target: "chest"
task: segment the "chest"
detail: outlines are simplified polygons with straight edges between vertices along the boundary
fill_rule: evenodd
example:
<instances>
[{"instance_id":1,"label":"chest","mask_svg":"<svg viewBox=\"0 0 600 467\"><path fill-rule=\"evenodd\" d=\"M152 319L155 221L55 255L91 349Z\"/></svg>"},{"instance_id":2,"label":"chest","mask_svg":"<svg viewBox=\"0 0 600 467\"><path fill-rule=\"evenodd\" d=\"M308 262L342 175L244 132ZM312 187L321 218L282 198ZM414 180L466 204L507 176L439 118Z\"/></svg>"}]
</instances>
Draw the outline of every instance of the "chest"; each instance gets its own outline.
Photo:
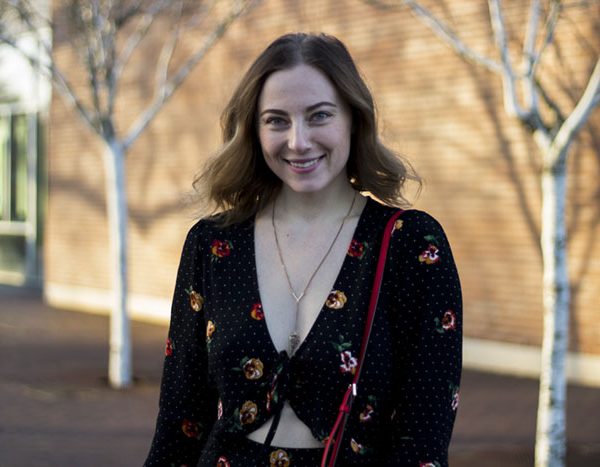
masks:
<instances>
[{"instance_id":1,"label":"chest","mask_svg":"<svg viewBox=\"0 0 600 467\"><path fill-rule=\"evenodd\" d=\"M267 327L274 345L279 351L288 348L290 334L297 334L300 343L305 340L327 301L331 293L335 291L340 272L346 260L359 217L348 219L341 227L329 225L317 226L313 228L304 228L297 226L288 226L276 234L271 220L259 217L255 224L254 244L258 285Z\"/></svg>"}]
</instances>

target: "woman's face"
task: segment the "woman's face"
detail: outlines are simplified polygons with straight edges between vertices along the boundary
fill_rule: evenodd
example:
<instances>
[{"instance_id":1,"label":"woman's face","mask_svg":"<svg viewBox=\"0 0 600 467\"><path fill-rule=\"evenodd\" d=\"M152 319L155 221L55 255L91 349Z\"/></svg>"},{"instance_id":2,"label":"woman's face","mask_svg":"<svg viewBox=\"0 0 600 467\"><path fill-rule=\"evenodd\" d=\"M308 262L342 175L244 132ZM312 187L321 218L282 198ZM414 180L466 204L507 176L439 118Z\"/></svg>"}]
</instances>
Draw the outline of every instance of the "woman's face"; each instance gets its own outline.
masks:
<instances>
[{"instance_id":1,"label":"woman's face","mask_svg":"<svg viewBox=\"0 0 600 467\"><path fill-rule=\"evenodd\" d=\"M302 64L289 69L275 72L267 78L259 97L258 108L258 136L266 163L285 185L294 191L304 193L317 192L338 183L348 183L345 169L350 153L352 120L350 110L346 103L342 101L333 85L323 73L314 67Z\"/></svg>"}]
</instances>

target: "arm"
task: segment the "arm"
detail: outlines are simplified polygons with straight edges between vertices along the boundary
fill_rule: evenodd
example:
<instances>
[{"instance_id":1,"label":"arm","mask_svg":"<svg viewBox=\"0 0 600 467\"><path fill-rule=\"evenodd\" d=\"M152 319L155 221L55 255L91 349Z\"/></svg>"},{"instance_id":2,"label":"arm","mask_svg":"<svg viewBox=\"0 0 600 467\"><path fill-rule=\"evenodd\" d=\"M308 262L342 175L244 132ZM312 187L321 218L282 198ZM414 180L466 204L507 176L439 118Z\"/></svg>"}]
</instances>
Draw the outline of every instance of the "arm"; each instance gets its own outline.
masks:
<instances>
[{"instance_id":1,"label":"arm","mask_svg":"<svg viewBox=\"0 0 600 467\"><path fill-rule=\"evenodd\" d=\"M402 228L394 234L395 279L399 298L395 330L395 355L401 366L397 375L394 409L391 415L392 440L391 455L387 465L444 467L448 465L448 450L458 403L461 366L462 336L462 303L460 283L451 251L445 233L437 221L425 213L417 211L408 211L402 218Z\"/></svg>"},{"instance_id":2,"label":"arm","mask_svg":"<svg viewBox=\"0 0 600 467\"><path fill-rule=\"evenodd\" d=\"M166 348L156 431L145 466L167 466L196 465L202 448L216 417L217 407L217 394L207 376L207 356L205 340L205 324L202 307L202 266L200 246L200 224L196 224L189 232L184 245L177 277L171 314L171 320Z\"/></svg>"}]
</instances>

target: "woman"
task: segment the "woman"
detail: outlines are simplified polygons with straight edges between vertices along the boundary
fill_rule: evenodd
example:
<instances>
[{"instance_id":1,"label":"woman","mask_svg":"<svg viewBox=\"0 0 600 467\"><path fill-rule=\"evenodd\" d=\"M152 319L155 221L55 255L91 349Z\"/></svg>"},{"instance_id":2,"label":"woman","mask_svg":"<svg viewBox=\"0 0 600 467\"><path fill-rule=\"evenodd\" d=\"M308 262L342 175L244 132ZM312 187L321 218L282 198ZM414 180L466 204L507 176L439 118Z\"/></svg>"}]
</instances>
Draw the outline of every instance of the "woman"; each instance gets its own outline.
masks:
<instances>
[{"instance_id":1,"label":"woman","mask_svg":"<svg viewBox=\"0 0 600 467\"><path fill-rule=\"evenodd\" d=\"M343 394L354 374L384 224L399 204L406 204L401 192L406 179L418 180L408 166L378 141L373 99L341 41L326 35L290 34L280 37L261 54L243 78L222 116L224 146L195 183L221 213L198 222L189 232L183 250L174 297L156 432L146 466L318 466ZM447 465L447 452L457 405L461 362L461 289L449 246L440 224L423 212L409 209L395 224L379 303L355 401L342 441L338 465L400 466ZM379 202L360 194L369 191Z\"/></svg>"}]
</instances>

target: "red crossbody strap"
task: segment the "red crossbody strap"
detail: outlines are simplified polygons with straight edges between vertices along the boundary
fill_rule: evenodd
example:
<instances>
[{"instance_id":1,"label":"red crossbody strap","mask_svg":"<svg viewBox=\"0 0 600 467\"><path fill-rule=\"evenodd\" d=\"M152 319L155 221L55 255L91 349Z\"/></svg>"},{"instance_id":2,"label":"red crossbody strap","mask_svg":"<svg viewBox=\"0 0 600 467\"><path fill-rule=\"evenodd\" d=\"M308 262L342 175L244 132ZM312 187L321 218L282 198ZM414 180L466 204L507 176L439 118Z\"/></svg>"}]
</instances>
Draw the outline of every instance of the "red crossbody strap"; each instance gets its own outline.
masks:
<instances>
[{"instance_id":1,"label":"red crossbody strap","mask_svg":"<svg viewBox=\"0 0 600 467\"><path fill-rule=\"evenodd\" d=\"M321 467L331 467L335 466L336 461L344 431L347 418L352 406L354 398L357 393L357 385L362 369L362 365L366 354L378 301L390 240L395 227L395 223L398 218L404 211L402 210L396 210L387 223L384 231L369 303L369 307L362 338L360 354L355 371L353 381L346 391L339 409L338 415L327 440L321 464Z\"/></svg>"}]
</instances>

